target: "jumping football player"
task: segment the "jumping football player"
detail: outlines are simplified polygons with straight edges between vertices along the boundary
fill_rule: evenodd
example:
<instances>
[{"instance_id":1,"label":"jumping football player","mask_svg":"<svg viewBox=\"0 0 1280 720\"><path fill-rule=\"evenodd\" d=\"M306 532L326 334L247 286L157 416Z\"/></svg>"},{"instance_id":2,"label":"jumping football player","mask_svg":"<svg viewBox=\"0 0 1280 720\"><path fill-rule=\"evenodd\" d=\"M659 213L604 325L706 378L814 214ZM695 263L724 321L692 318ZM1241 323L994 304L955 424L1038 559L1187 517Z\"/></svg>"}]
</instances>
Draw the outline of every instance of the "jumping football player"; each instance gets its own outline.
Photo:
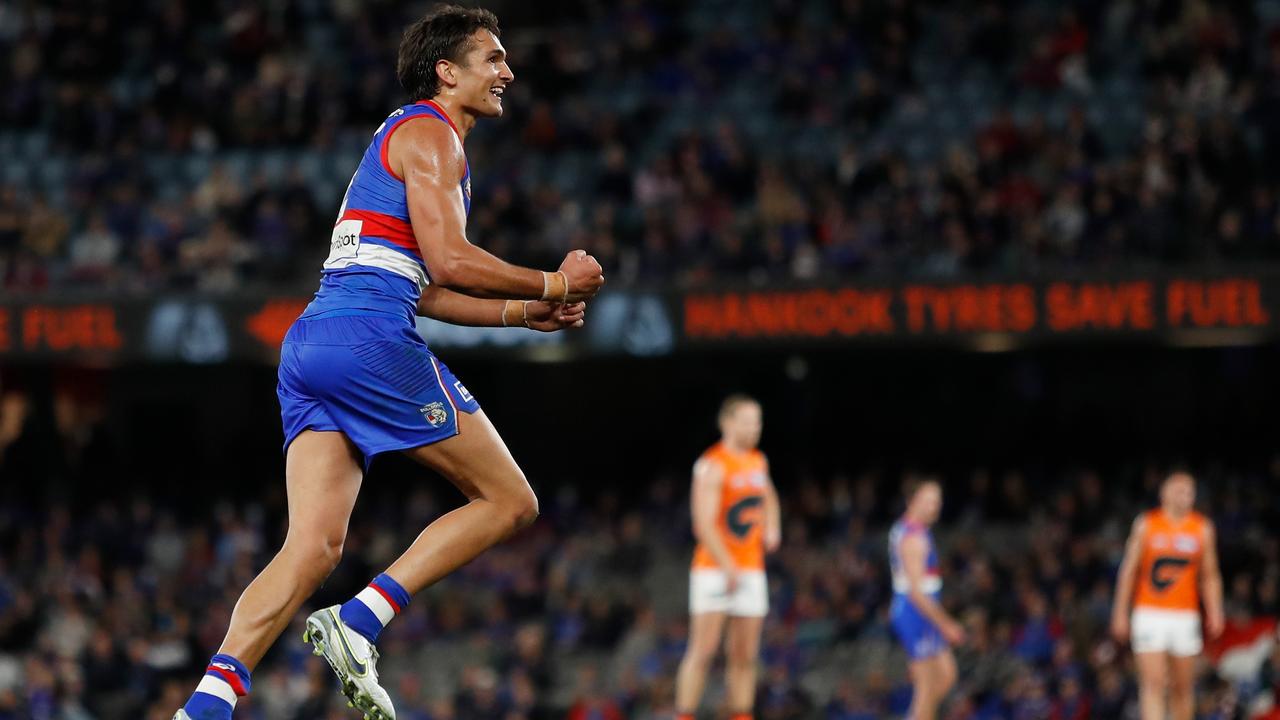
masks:
<instances>
[{"instance_id":1,"label":"jumping football player","mask_svg":"<svg viewBox=\"0 0 1280 720\"><path fill-rule=\"evenodd\" d=\"M416 594L536 518L539 503L519 467L468 389L433 354L414 329L415 312L449 323L480 326L526 326L549 331L583 324L584 304L604 283L601 266L583 251L571 251L555 273L513 266L469 243L464 231L470 204L470 172L462 146L478 120L502 116L504 90L514 81L492 12L444 5L407 28L399 50L397 74L411 102L392 113L378 129L351 180L337 218L318 293L288 333L282 346L278 389L285 434L289 529L283 547L238 599L225 640L190 699L174 720L229 720L237 699L250 691L250 673L302 605L339 563L352 509L371 457L398 451L447 477L470 501L427 526L403 555L348 602L315 612L307 620L306 638L334 669L344 694L368 719L394 720L392 702L378 681L376 644L380 632Z\"/></svg>"}]
</instances>

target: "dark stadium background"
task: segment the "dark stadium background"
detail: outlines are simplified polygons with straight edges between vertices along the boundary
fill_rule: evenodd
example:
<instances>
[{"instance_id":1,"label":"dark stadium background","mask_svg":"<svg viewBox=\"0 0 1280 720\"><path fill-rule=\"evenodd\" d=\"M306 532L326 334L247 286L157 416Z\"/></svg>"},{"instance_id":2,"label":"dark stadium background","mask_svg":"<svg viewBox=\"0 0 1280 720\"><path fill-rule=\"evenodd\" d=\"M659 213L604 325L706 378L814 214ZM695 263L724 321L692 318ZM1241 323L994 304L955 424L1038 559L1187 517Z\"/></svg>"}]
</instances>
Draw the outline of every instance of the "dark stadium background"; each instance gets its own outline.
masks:
<instances>
[{"instance_id":1,"label":"dark stadium background","mask_svg":"<svg viewBox=\"0 0 1280 720\"><path fill-rule=\"evenodd\" d=\"M1218 525L1231 632L1199 668L1198 718L1279 718L1280 653L1269 650L1280 608L1280 264L1280 4L1272 0L1073 2L582 0L574 2L495 2L517 77L504 120L481 125L467 145L475 183L472 239L511 260L548 268L578 245L601 257L610 283L588 314L588 329L568 340L426 328L427 337L496 423L542 499L539 523L424 595L388 633L383 670L406 720L670 717L671 677L684 643L690 464L715 437L714 412L726 393L746 391L764 402L766 450L783 498L784 548L769 564L773 582L757 717L862 720L903 715L905 658L889 639L884 531L901 510L904 481L930 475L943 479L944 599L971 631L948 719L1135 718L1132 661L1105 636L1112 580L1127 527L1169 467L1188 466L1199 480L1200 505ZM0 720L168 720L220 639L232 602L282 538L284 499L273 349L314 288L331 217L371 130L401 101L390 70L400 29L428 5L380 1L105 2L0 0ZM347 598L434 517L461 499L442 481L394 457L377 460L358 503L345 558L313 603ZM306 657L293 627L255 674L255 692L236 717L289 720L348 718L325 668ZM816 309L892 296L887 328ZM911 316L912 292L955 299L954 315Z\"/></svg>"},{"instance_id":2,"label":"dark stadium background","mask_svg":"<svg viewBox=\"0 0 1280 720\"><path fill-rule=\"evenodd\" d=\"M659 359L611 358L544 363L507 359L464 351L445 358L479 398L537 488L569 484L588 492L636 493L654 474L686 475L695 456L717 438L713 415L721 397L740 390L759 397L767 410L764 445L780 478L870 467L940 471L986 466L1101 464L1119 469L1136 462L1201 464L1224 456L1255 463L1268 461L1280 423L1272 403L1277 394L1276 347L1184 348L1100 343L1085 347L1052 347L1001 353L980 353L941 348L848 350L813 352L763 348L742 352L704 352ZM136 365L111 369L17 364L5 367L6 385L29 393L35 408L30 447L20 444L8 452L10 462L44 469L56 444L50 413L55 395L64 393L101 407L99 458L75 478L102 482L66 486L77 496L114 493L118 480L200 506L212 497L230 497L278 482L284 473L273 367L239 365L212 367ZM391 457L376 464L371 483L423 473ZM11 490L37 496L55 485L43 483Z\"/></svg>"}]
</instances>

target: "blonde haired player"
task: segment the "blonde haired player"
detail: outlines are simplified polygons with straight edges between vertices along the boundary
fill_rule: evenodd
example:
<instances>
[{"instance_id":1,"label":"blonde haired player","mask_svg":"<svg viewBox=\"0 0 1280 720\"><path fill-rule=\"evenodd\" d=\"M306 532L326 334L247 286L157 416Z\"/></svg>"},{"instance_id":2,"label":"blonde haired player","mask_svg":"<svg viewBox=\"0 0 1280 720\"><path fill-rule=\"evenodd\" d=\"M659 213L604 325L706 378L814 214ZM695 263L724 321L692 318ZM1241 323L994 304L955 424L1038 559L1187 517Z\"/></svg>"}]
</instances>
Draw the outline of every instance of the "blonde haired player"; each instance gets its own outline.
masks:
<instances>
[{"instance_id":1,"label":"blonde haired player","mask_svg":"<svg viewBox=\"0 0 1280 720\"><path fill-rule=\"evenodd\" d=\"M780 545L780 510L776 492L770 477L766 457L756 448L762 431L762 408L756 400L744 395L732 395L723 402L719 415L722 440L704 452L694 466L692 501L693 528L698 541L690 576L690 638L677 678L676 707L678 720L692 720L699 705L710 666L723 636L726 641L726 684L727 700L732 720L750 719L755 697L756 667L763 621L768 611L768 593L763 556Z\"/></svg>"},{"instance_id":2,"label":"blonde haired player","mask_svg":"<svg viewBox=\"0 0 1280 720\"><path fill-rule=\"evenodd\" d=\"M1166 708L1173 720L1191 720L1194 712L1193 684L1194 662L1202 649L1200 604L1203 599L1207 635L1213 639L1223 630L1222 583L1216 549L1215 531L1212 522L1194 510L1195 480L1186 472L1174 472L1165 479L1160 490L1161 507L1141 514L1133 524L1118 575L1112 618L1112 633L1119 642L1130 641L1139 672L1141 716L1143 720L1165 720Z\"/></svg>"}]
</instances>

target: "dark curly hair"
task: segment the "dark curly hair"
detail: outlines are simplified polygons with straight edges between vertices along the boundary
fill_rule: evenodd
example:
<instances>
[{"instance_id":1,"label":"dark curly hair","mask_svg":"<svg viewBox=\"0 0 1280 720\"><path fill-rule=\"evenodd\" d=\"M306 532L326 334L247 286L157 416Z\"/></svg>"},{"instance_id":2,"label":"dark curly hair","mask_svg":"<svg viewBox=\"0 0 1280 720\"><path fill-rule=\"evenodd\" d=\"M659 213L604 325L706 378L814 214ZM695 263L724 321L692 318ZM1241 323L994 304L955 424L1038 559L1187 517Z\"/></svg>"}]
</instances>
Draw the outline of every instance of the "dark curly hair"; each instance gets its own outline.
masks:
<instances>
[{"instance_id":1,"label":"dark curly hair","mask_svg":"<svg viewBox=\"0 0 1280 720\"><path fill-rule=\"evenodd\" d=\"M411 103L435 97L440 91L440 80L435 70L436 63L442 59L458 63L471 48L471 37L477 30L486 29L498 37L500 33L497 16L483 8L469 8L453 5L440 5L407 28L400 43L397 66L397 75L401 85L409 95Z\"/></svg>"}]
</instances>

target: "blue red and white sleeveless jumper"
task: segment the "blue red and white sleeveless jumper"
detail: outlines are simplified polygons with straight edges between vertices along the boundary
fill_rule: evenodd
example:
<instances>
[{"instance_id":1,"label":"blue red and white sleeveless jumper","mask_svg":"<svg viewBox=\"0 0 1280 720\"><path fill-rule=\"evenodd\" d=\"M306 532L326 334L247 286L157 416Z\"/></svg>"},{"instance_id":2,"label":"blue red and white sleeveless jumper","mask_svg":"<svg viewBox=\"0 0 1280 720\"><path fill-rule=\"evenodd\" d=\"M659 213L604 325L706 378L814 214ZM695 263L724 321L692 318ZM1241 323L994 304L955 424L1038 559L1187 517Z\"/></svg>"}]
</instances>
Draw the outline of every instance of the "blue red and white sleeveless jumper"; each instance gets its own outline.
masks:
<instances>
[{"instance_id":1,"label":"blue red and white sleeveless jumper","mask_svg":"<svg viewBox=\"0 0 1280 720\"><path fill-rule=\"evenodd\" d=\"M457 412L476 412L480 407L464 386L430 350L415 328L416 308L423 290L430 282L430 273L410 223L405 183L388 165L387 149L390 136L409 121L446 122L458 137L456 127L441 107L429 100L398 108L379 126L348 186L331 236L329 256L324 263L319 291L286 335L282 348L277 392L281 407L286 449L303 430L336 431L346 434L369 461L379 453L431 444L458 433ZM458 181L459 202L470 212L470 167Z\"/></svg>"},{"instance_id":2,"label":"blue red and white sleeveless jumper","mask_svg":"<svg viewBox=\"0 0 1280 720\"><path fill-rule=\"evenodd\" d=\"M945 650L948 646L937 627L915 605L910 599L910 583L901 559L901 544L908 537L915 535L923 536L928 546L925 573L920 591L936 600L940 595L942 584L936 547L932 535L927 527L903 518L892 525L888 540L888 550L894 593L890 608L890 620L894 631L912 660L925 659Z\"/></svg>"}]
</instances>

